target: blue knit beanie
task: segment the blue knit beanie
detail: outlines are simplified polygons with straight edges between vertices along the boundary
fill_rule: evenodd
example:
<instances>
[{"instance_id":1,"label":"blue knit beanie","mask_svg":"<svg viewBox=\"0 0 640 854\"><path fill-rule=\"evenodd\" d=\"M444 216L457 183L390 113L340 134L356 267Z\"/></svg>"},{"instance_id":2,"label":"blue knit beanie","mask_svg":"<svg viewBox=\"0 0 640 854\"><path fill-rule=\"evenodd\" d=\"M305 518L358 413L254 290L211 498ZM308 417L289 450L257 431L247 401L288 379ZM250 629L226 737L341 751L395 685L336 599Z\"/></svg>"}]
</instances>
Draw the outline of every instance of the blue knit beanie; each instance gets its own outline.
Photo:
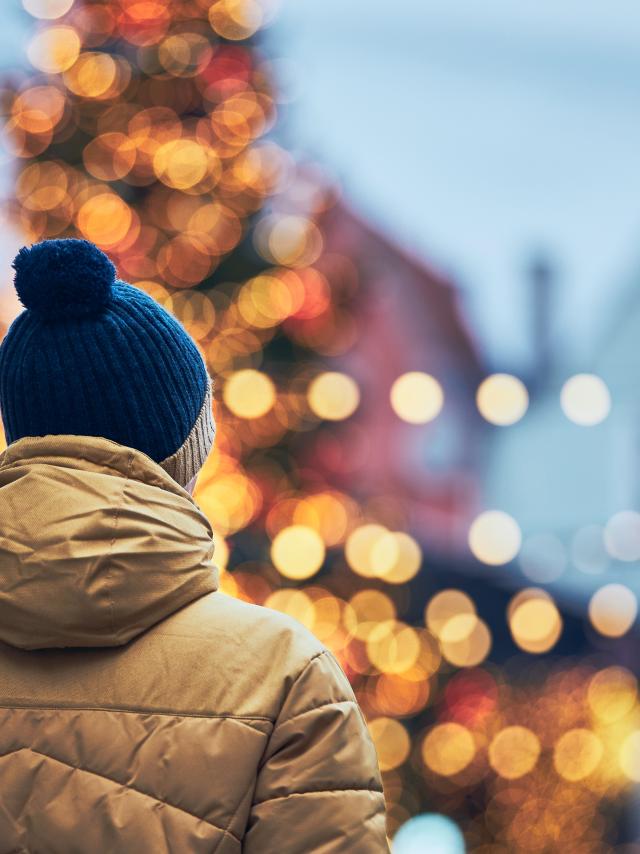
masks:
<instances>
[{"instance_id":1,"label":"blue knit beanie","mask_svg":"<svg viewBox=\"0 0 640 854\"><path fill-rule=\"evenodd\" d=\"M116 269L108 256L88 240L54 238L20 250L14 261L16 292L26 309L12 322L0 347L0 407L7 445L21 437L60 434L100 436L146 453L184 487L197 474L213 445L215 429L212 412L212 382L200 352L181 323L142 290L116 278Z\"/></svg>"}]
</instances>

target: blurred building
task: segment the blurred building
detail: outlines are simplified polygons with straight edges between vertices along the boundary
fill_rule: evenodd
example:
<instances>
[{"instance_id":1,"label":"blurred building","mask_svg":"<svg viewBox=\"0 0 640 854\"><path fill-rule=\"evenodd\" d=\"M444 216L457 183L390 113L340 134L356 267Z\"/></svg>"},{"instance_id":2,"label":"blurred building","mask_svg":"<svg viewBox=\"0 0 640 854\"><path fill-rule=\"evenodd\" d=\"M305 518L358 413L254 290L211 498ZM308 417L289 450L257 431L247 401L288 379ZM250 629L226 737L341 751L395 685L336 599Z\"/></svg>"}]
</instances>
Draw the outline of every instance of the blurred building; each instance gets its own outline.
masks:
<instances>
[{"instance_id":1,"label":"blurred building","mask_svg":"<svg viewBox=\"0 0 640 854\"><path fill-rule=\"evenodd\" d=\"M320 455L332 483L357 494L362 503L374 503L376 515L387 515L390 524L400 520L434 552L452 556L465 550L469 520L478 504L486 426L475 408L475 391L484 374L483 364L453 283L364 222L342 202L331 207L319 221L325 241L324 265L343 264L349 258L353 283L349 307L358 325L352 346L332 360L333 368L354 377L362 394L359 408L346 424L337 425L318 439L310 453ZM429 423L410 423L400 418L389 403L393 382L408 372L422 372L435 378L442 387L444 403Z\"/></svg>"}]
</instances>

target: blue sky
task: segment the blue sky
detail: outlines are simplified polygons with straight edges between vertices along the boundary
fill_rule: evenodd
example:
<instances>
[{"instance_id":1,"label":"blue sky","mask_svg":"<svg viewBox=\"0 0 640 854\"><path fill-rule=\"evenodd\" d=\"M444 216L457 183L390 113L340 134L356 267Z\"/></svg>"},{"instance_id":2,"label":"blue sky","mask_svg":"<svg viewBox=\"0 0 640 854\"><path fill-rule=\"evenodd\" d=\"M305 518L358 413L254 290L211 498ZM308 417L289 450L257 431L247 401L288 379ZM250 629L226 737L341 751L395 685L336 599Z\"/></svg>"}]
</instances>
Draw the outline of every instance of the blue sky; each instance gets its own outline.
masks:
<instances>
[{"instance_id":1,"label":"blue sky","mask_svg":"<svg viewBox=\"0 0 640 854\"><path fill-rule=\"evenodd\" d=\"M491 365L497 369L524 369L531 354L523 266L530 252L541 246L554 255L561 271L557 297L556 338L573 369L589 369L601 328L640 267L640 157L640 10L629 0L612 0L607 5L539 0L534 4L515 4L506 0L393 0L284 0L278 20L268 32L267 48L293 61L292 101L285 109L278 133L287 146L320 161L340 178L347 199L360 213L425 258L455 276L463 290L467 309ZM24 32L19 23L19 0L11 0L0 36L4 67L23 59Z\"/></svg>"},{"instance_id":2,"label":"blue sky","mask_svg":"<svg viewBox=\"0 0 640 854\"><path fill-rule=\"evenodd\" d=\"M625 0L601 4L540 0L535 4L514 4L505 0L395 0L392 4L375 0L288 0L270 34L270 43L296 63L296 98L287 109L284 140L327 164L340 177L347 197L360 212L425 257L456 276L466 294L468 309L492 365L498 369L524 367L531 352L522 266L535 247L547 248L559 264L556 337L573 369L589 368L603 322L640 264L640 168L640 10Z\"/></svg>"}]
</instances>

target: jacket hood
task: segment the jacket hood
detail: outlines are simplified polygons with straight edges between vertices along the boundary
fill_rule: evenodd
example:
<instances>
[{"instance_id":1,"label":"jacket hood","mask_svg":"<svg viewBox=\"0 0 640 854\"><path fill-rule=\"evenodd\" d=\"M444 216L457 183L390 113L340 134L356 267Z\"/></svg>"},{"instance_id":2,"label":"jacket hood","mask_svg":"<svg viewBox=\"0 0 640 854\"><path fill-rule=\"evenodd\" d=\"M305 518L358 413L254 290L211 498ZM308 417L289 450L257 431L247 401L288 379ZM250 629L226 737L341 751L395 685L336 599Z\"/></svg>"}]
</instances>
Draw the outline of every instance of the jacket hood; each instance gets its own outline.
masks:
<instances>
[{"instance_id":1,"label":"jacket hood","mask_svg":"<svg viewBox=\"0 0 640 854\"><path fill-rule=\"evenodd\" d=\"M212 526L191 495L145 453L101 437L51 434L43 437L24 437L10 444L0 455L0 641L22 648L120 646L188 603L219 588L219 570L212 562L214 547Z\"/></svg>"}]
</instances>

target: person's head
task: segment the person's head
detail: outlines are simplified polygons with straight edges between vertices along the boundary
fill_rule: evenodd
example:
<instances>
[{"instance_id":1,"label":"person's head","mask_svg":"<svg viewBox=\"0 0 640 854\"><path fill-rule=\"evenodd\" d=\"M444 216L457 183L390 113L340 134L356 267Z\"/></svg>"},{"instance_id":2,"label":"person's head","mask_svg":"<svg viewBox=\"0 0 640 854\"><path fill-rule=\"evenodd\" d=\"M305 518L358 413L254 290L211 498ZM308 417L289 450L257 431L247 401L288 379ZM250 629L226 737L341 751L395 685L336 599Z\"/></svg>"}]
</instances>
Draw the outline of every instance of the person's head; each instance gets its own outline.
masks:
<instances>
[{"instance_id":1,"label":"person's head","mask_svg":"<svg viewBox=\"0 0 640 854\"><path fill-rule=\"evenodd\" d=\"M197 475L213 445L216 431L212 407L213 384L197 345L178 320L142 290L116 278L115 266L101 250L85 239L48 240L20 250L13 263L17 295L26 309L13 321L0 347L0 407L7 445L25 436L56 434L100 436L146 453L181 485L192 494Z\"/></svg>"}]
</instances>

